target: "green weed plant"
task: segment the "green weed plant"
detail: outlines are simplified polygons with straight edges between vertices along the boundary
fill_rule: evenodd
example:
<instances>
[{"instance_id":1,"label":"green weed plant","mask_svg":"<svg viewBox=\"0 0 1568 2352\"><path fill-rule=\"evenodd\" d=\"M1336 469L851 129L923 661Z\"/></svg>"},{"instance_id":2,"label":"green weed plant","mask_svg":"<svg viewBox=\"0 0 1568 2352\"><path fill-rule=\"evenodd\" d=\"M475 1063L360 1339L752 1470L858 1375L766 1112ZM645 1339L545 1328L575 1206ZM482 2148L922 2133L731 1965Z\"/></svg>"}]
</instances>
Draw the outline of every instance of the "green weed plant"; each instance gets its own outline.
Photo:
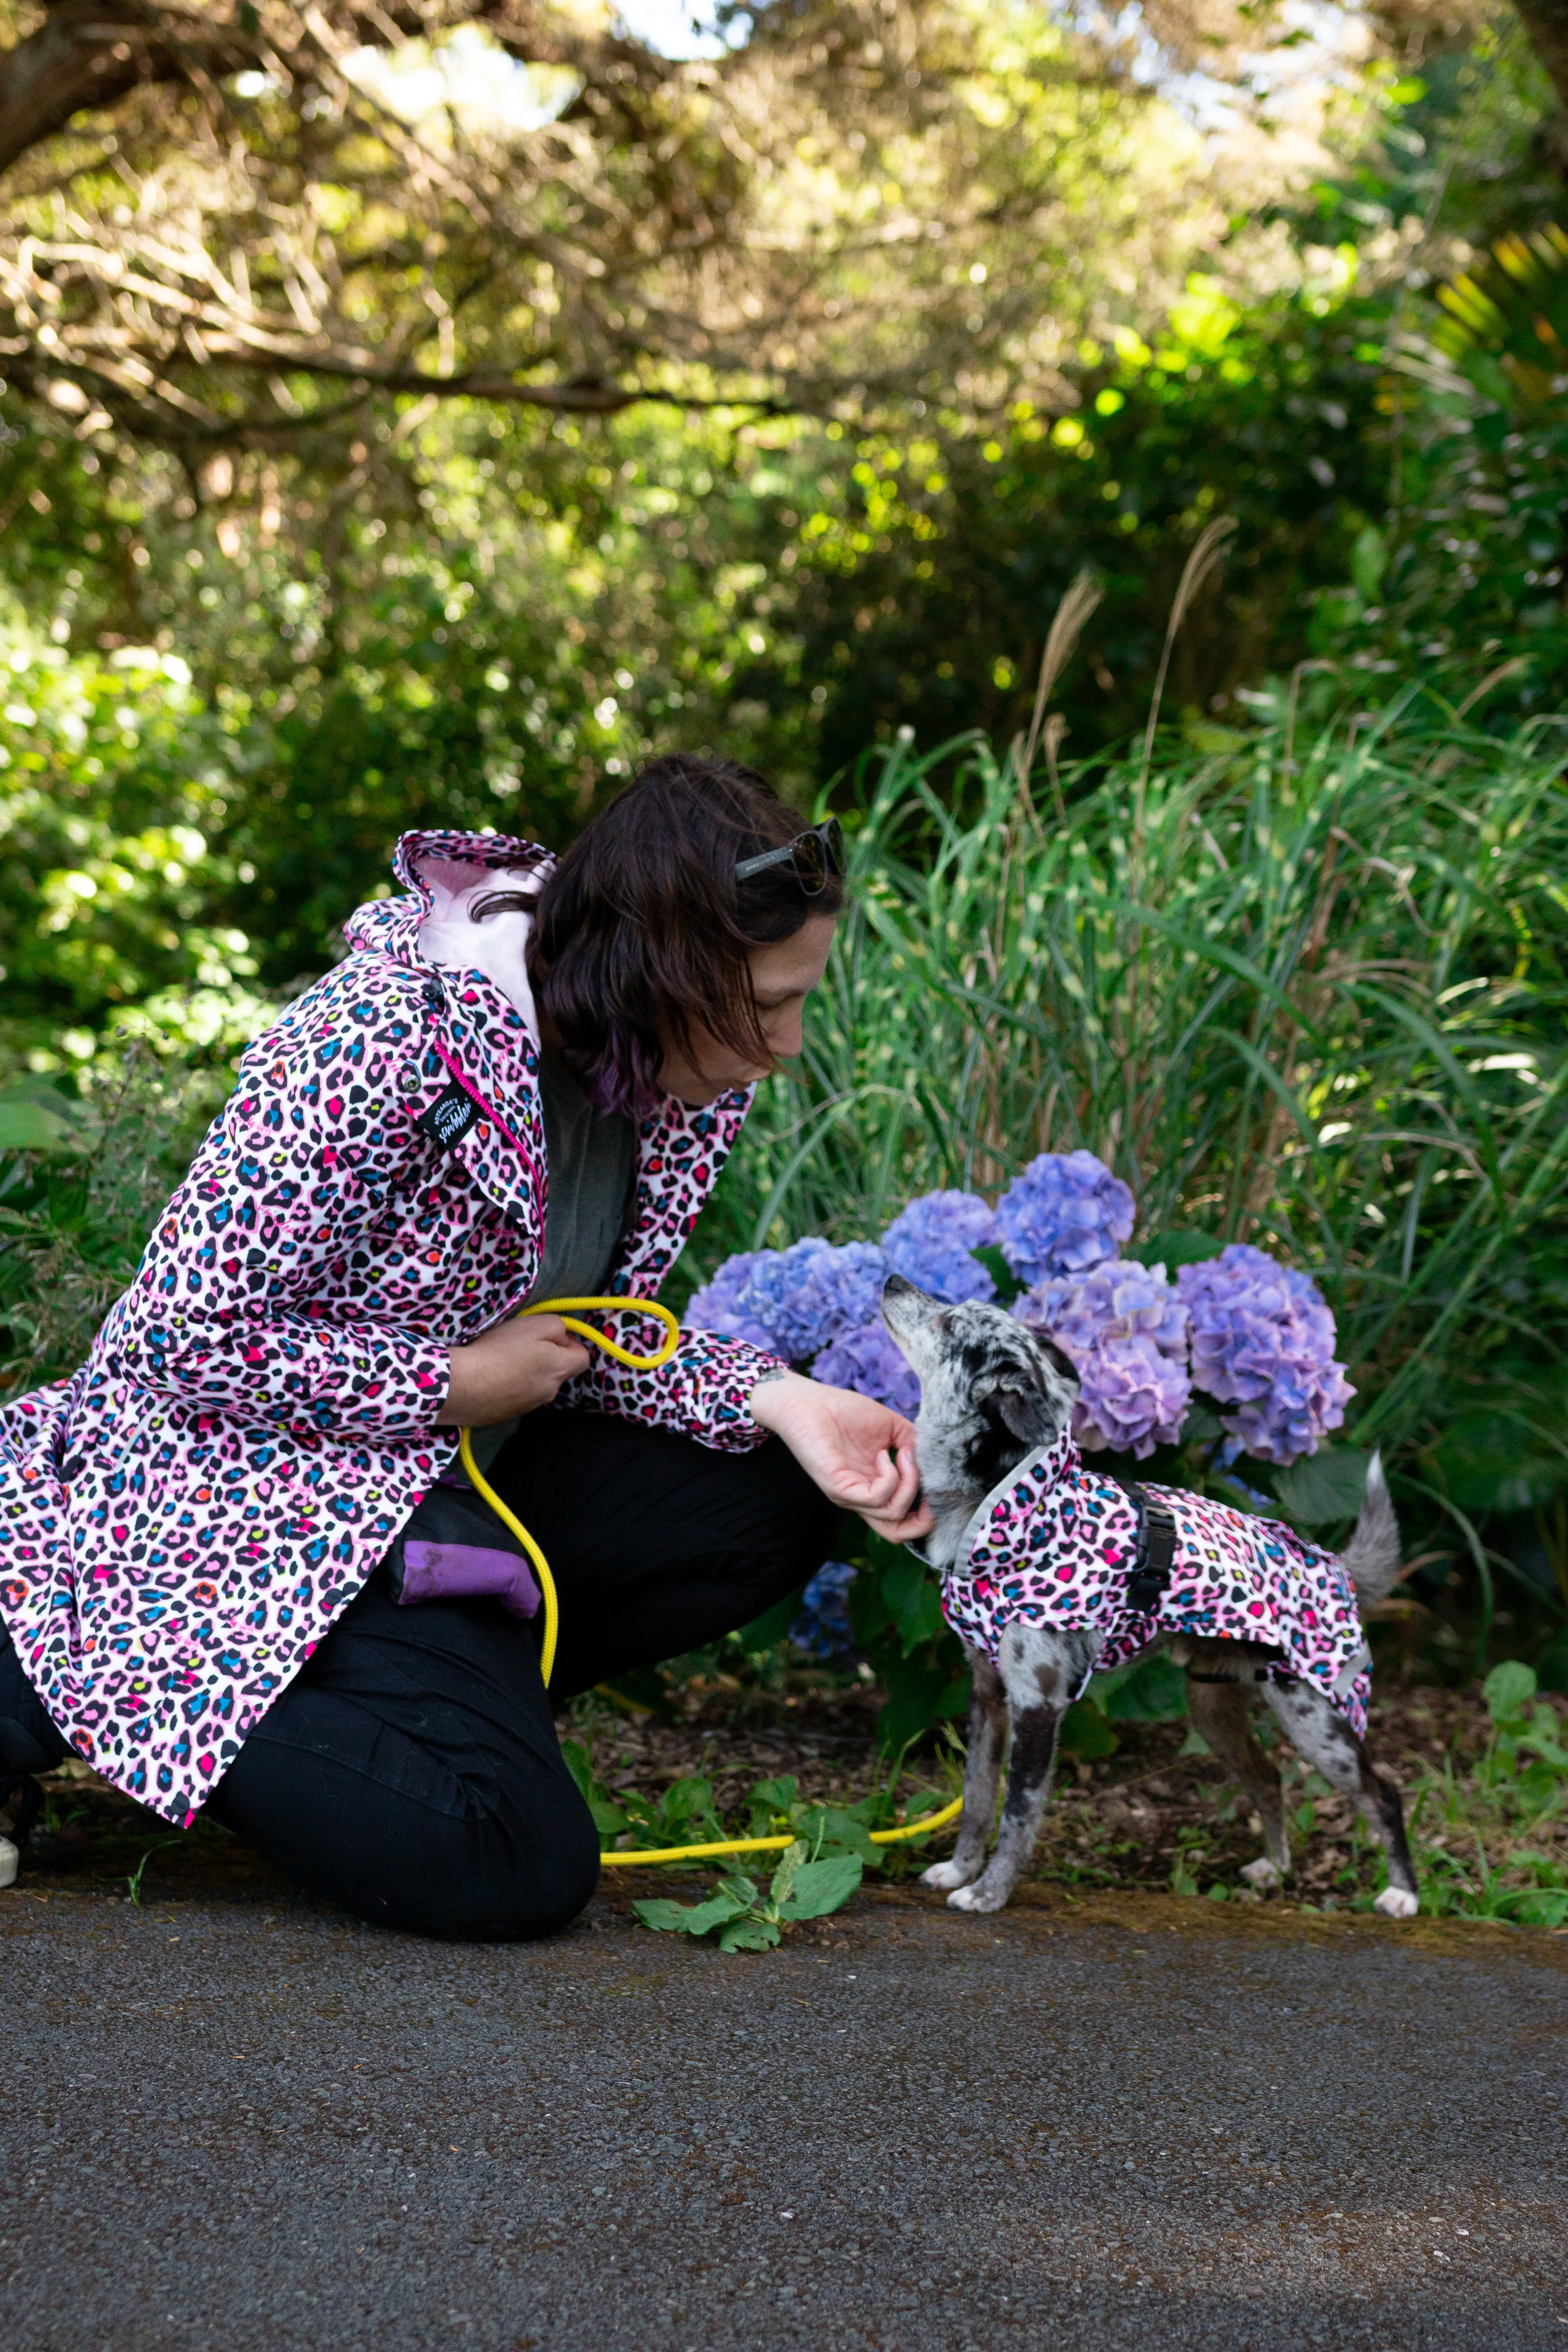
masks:
<instances>
[{"instance_id":1,"label":"green weed plant","mask_svg":"<svg viewBox=\"0 0 1568 2352\"><path fill-rule=\"evenodd\" d=\"M1419 1879L1421 1913L1554 1930L1568 1925L1568 1730L1563 1702L1540 1694L1534 1668L1516 1659L1496 1664L1480 1687L1490 1731L1479 1755L1467 1759L1457 1737L1440 1766L1420 1763L1406 1791L1408 1832ZM1206 1819L1178 1829L1167 1885L1179 1896L1224 1900L1237 1895L1226 1853L1243 1801L1237 1790L1205 1790ZM1320 1901L1303 1900L1301 1907L1369 1912L1388 1880L1382 1852L1358 1820L1349 1828L1343 1862L1328 1886L1313 1882ZM1282 1753L1289 1824L1299 1866L1306 1860L1306 1843L1324 1826L1320 1811L1335 1794L1325 1779ZM1114 1870L1053 1865L1051 1875L1110 1883Z\"/></svg>"},{"instance_id":2,"label":"green weed plant","mask_svg":"<svg viewBox=\"0 0 1568 2352\"><path fill-rule=\"evenodd\" d=\"M658 1897L637 1901L633 1907L645 1925L657 1931L678 1932L701 1937L717 1928L719 1948L725 1952L770 1949L779 1945L786 1927L826 1916L841 1908L861 1884L863 1863L857 1853L826 1853L815 1858L805 1840L796 1840L783 1853L765 1895L743 1871L736 1869L723 1878L714 1895L695 1906Z\"/></svg>"},{"instance_id":3,"label":"green weed plant","mask_svg":"<svg viewBox=\"0 0 1568 2352\"><path fill-rule=\"evenodd\" d=\"M1426 1769L1411 1807L1411 1832L1417 1855L1423 1910L1438 1915L1492 1919L1555 1930L1568 1922L1568 1844L1558 1836L1568 1818L1568 1728L1558 1707L1539 1695L1534 1669L1514 1659L1494 1666L1481 1687L1491 1728L1487 1746L1468 1772L1450 1751L1440 1770Z\"/></svg>"},{"instance_id":4,"label":"green weed plant","mask_svg":"<svg viewBox=\"0 0 1568 2352\"><path fill-rule=\"evenodd\" d=\"M229 1087L227 1073L162 1059L146 1045L133 1043L99 1091L83 1099L46 1078L23 1078L0 1091L0 1388L18 1392L71 1371L84 1360L103 1317L134 1274L153 1223L185 1171L191 1151Z\"/></svg>"},{"instance_id":5,"label":"green weed plant","mask_svg":"<svg viewBox=\"0 0 1568 2352\"><path fill-rule=\"evenodd\" d=\"M785 1927L837 1912L858 1887L866 1870L897 1872L910 1865L917 1841L889 1848L874 1843L871 1832L895 1826L899 1812L896 1776L854 1802L841 1805L803 1798L795 1775L779 1775L755 1783L741 1804L739 1824L726 1824L717 1811L712 1783L705 1775L679 1776L658 1798L607 1788L595 1773L592 1717L583 1724L588 1737L564 1739L563 1755L605 1846L625 1853L740 1838L789 1838L765 1894L759 1891L741 1858L726 1861L712 1895L693 1906L661 1897L640 1900L633 1907L649 1928L701 1937L718 1929L720 1948L762 1950L777 1945ZM941 1809L947 1794L929 1788L912 1792L902 1810L909 1822Z\"/></svg>"}]
</instances>

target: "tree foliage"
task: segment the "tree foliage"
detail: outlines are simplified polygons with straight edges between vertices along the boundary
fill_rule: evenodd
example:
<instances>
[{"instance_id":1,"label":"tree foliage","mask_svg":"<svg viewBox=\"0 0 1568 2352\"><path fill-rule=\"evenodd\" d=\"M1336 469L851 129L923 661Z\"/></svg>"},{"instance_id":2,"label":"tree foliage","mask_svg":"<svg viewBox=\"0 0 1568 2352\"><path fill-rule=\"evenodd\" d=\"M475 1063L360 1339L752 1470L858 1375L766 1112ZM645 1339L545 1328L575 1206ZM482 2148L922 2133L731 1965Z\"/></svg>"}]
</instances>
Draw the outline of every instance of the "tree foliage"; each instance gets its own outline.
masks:
<instances>
[{"instance_id":1,"label":"tree foliage","mask_svg":"<svg viewBox=\"0 0 1568 2352\"><path fill-rule=\"evenodd\" d=\"M933 387L989 405L1020 380L1038 390L1105 285L1168 281L1195 228L1218 223L1191 172L1197 143L1164 104L1041 5L990 10L965 0L789 0L756 10L745 47L712 63L673 64L574 9L510 0L431 0L390 11L338 0L302 9L276 0L200 10L140 4L113 25L67 0L0 58L0 157L11 158L12 227L0 247L0 314L16 383L179 454L222 498L235 455L308 450L319 462L366 436L375 404L399 393L603 415L649 399L696 409L718 399L812 413ZM75 66L74 100L43 97L45 58Z\"/></svg>"},{"instance_id":2,"label":"tree foliage","mask_svg":"<svg viewBox=\"0 0 1568 2352\"><path fill-rule=\"evenodd\" d=\"M1432 353L1456 245L1537 231L1554 190L1540 145L1553 94L1521 37L1443 44L1424 16L1396 37L1420 79L1372 59L1336 166L1304 190L1280 158L1268 202L1226 215L1226 169L1119 51L1027 7L760 8L745 47L715 61L671 65L585 16L452 4L413 10L252 10L257 63L232 65L244 10L132 12L209 47L115 47L69 8L13 10L17 43L0 61L0 122L27 45L68 31L114 68L100 106L50 121L14 163L17 303L0 411L1 624L16 667L0 899L15 1050L49 1054L224 970L237 1003L323 967L346 908L384 881L390 839L422 821L517 826L561 842L649 750L691 740L755 758L801 797L904 726L928 743L977 724L1004 743L1027 724L1042 643L1068 582L1087 564L1103 589L1097 625L1058 689L1068 760L1141 730L1172 597L1195 536L1220 514L1239 528L1175 643L1164 708L1194 740L1237 724L1237 700L1310 658L1298 699L1376 698L1418 663L1450 681L1454 701L1519 652L1531 661L1490 690L1489 723L1551 699L1562 669L1561 567L1542 550L1558 495L1552 383L1528 419L1438 352L1447 388L1409 370ZM145 268L174 290L244 283L287 347L268 363L112 276L146 239ZM417 390L293 365L312 337L417 373ZM538 118L471 112L453 57L519 83ZM94 373L99 337L152 365L194 410ZM130 709L138 744L116 724L73 750L56 715ZM616 397L584 415L510 395L566 394L588 373ZM378 74L413 43L440 107ZM1162 16L1173 51L1225 25ZM186 860L145 846L177 831L204 845ZM506 360L506 397L473 390ZM707 206L682 245L677 211Z\"/></svg>"}]
</instances>

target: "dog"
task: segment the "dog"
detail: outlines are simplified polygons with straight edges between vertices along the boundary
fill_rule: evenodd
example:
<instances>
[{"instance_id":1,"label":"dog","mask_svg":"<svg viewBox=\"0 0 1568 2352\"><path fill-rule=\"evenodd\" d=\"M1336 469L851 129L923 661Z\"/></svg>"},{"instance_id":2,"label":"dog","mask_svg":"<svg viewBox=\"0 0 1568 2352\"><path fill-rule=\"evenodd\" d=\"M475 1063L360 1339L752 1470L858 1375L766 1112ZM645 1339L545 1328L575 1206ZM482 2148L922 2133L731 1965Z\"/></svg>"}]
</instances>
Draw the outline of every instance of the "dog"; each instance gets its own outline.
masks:
<instances>
[{"instance_id":1,"label":"dog","mask_svg":"<svg viewBox=\"0 0 1568 2352\"><path fill-rule=\"evenodd\" d=\"M882 1292L883 1322L921 1382L916 1455L934 1528L912 1547L942 1576L943 1613L965 1641L973 1670L963 1811L954 1855L922 1874L958 1909L987 1914L1003 1908L1033 1855L1064 1715L1095 1672L1160 1643L1187 1672L1193 1726L1240 1780L1262 1822L1265 1853L1241 1872L1255 1886L1279 1885L1291 1864L1279 1776L1251 1730L1251 1705L1265 1702L1300 1756L1355 1804L1385 1853L1389 1881L1375 1907L1390 1917L1412 1917L1419 1905L1398 1790L1370 1763L1362 1737L1369 1663L1355 1600L1383 1598L1400 1567L1399 1529L1377 1457L1370 1465L1360 1518L1347 1549L1337 1558L1305 1543L1289 1528L1178 1490L1127 1485L1082 1465L1070 1432L1079 1378L1063 1349L994 1306L942 1304L896 1275ZM1005 1761L1008 1786L994 1852L986 1858Z\"/></svg>"}]
</instances>

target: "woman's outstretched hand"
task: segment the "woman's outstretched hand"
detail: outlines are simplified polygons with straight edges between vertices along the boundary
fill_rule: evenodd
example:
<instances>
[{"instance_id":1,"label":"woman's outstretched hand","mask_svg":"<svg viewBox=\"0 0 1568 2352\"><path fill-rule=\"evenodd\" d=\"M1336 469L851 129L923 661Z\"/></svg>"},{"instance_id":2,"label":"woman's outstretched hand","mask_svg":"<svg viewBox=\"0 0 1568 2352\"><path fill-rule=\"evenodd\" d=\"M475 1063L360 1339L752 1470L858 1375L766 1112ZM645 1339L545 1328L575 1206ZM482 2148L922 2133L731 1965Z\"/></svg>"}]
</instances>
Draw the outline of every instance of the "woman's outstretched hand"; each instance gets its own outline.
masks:
<instances>
[{"instance_id":1,"label":"woman's outstretched hand","mask_svg":"<svg viewBox=\"0 0 1568 2352\"><path fill-rule=\"evenodd\" d=\"M930 1532L932 1514L920 1502L913 1426L902 1416L868 1397L793 1374L759 1384L751 1393L751 1412L760 1425L779 1435L813 1480L831 1500L859 1514L875 1531L891 1542L902 1542Z\"/></svg>"},{"instance_id":2,"label":"woman's outstretched hand","mask_svg":"<svg viewBox=\"0 0 1568 2352\"><path fill-rule=\"evenodd\" d=\"M588 1369L588 1349L573 1336L558 1315L518 1317L491 1328L471 1343L449 1351L449 1387L436 1425L445 1427L488 1427L553 1403L561 1385Z\"/></svg>"}]
</instances>

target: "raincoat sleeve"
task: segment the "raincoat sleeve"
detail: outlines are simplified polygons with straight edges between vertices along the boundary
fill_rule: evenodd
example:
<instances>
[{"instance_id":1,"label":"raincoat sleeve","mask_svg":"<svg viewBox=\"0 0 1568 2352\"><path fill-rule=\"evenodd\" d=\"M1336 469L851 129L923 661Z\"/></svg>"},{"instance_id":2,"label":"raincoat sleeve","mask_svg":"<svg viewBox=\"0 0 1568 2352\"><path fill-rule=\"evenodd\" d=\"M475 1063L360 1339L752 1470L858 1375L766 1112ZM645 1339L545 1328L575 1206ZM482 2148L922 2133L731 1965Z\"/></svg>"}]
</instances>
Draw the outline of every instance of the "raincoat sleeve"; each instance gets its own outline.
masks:
<instances>
[{"instance_id":1,"label":"raincoat sleeve","mask_svg":"<svg viewBox=\"0 0 1568 2352\"><path fill-rule=\"evenodd\" d=\"M637 1372L595 1350L589 1370L562 1388L558 1402L569 1409L595 1411L670 1429L719 1451L742 1453L761 1445L768 1434L752 1417L748 1399L762 1374L779 1368L777 1360L746 1342L707 1331L683 1331L675 1356L657 1370ZM665 1336L662 1326L651 1321L639 1327L628 1317L617 1318L616 1335L632 1352L653 1354Z\"/></svg>"},{"instance_id":2,"label":"raincoat sleeve","mask_svg":"<svg viewBox=\"0 0 1568 2352\"><path fill-rule=\"evenodd\" d=\"M563 1388L558 1402L571 1409L600 1412L683 1433L715 1450L741 1453L761 1446L768 1434L752 1418L748 1399L762 1374L779 1368L778 1360L748 1342L706 1330L686 1329L672 1360L653 1371L637 1372L595 1349L588 1370ZM636 1218L616 1268L605 1284L606 1292L657 1298L741 1130L753 1094L750 1087L734 1090L711 1106L686 1107L668 1097L640 1131ZM660 1323L617 1316L616 1335L631 1353L656 1354L666 1337Z\"/></svg>"},{"instance_id":3,"label":"raincoat sleeve","mask_svg":"<svg viewBox=\"0 0 1568 2352\"><path fill-rule=\"evenodd\" d=\"M284 1021L244 1058L238 1087L214 1125L152 1236L132 1285L106 1320L100 1350L114 1374L242 1419L376 1440L429 1434L447 1390L448 1345L376 1312L377 1228L385 1219L400 1142L393 1087L406 1031L384 996L362 1025L328 995L297 1028ZM344 1118L357 1088L364 1117Z\"/></svg>"}]
</instances>

